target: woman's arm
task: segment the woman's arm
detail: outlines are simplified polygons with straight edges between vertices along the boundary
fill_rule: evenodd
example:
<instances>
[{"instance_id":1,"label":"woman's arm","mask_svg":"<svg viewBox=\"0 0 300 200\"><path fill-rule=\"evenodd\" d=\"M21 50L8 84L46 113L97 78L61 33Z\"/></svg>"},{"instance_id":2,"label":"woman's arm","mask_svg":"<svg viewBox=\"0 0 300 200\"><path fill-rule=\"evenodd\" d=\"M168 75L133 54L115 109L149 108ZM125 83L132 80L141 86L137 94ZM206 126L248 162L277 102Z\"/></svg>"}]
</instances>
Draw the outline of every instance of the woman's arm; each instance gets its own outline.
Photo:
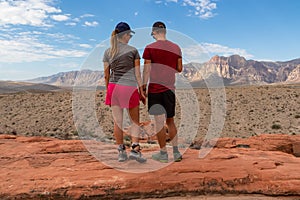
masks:
<instances>
[{"instance_id":1,"label":"woman's arm","mask_svg":"<svg viewBox=\"0 0 300 200\"><path fill-rule=\"evenodd\" d=\"M108 85L110 77L110 67L108 62L104 62L104 75L106 88L107 90L108 86Z\"/></svg>"}]
</instances>

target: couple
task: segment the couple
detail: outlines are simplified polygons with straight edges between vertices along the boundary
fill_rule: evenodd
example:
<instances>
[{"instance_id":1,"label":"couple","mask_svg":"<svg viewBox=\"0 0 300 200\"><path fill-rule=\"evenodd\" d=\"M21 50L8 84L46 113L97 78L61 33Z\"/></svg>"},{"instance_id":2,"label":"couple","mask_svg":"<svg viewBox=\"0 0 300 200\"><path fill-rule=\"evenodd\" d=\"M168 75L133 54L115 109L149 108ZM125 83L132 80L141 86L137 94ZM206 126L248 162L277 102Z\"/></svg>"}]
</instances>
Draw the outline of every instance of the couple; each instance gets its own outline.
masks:
<instances>
[{"instance_id":1,"label":"couple","mask_svg":"<svg viewBox=\"0 0 300 200\"><path fill-rule=\"evenodd\" d=\"M124 22L119 22L111 34L110 47L105 52L103 57L106 87L107 91L105 104L111 106L114 123L114 134L118 148L118 161L123 162L128 159L132 159L142 163L146 162L146 158L141 155L141 148L139 144L139 133L140 129L139 124L139 101L146 102L146 97L148 97L148 111L150 115L154 115L155 123L155 129L160 147L160 151L152 156L152 159L165 163L168 163L168 155L166 145L166 131L163 125L166 123L173 147L173 153L174 161L178 162L182 160L182 156L178 149L177 142L177 130L174 122L175 110L175 74L182 71L182 55L180 47L166 39L166 25L162 22L155 22L152 27L151 35L156 41L146 47L143 53L144 64L143 79L140 70L140 57L136 48L127 44L135 32L131 30L130 26ZM130 130L132 137L132 148L128 158L123 140L123 109L127 109L132 124Z\"/></svg>"}]
</instances>

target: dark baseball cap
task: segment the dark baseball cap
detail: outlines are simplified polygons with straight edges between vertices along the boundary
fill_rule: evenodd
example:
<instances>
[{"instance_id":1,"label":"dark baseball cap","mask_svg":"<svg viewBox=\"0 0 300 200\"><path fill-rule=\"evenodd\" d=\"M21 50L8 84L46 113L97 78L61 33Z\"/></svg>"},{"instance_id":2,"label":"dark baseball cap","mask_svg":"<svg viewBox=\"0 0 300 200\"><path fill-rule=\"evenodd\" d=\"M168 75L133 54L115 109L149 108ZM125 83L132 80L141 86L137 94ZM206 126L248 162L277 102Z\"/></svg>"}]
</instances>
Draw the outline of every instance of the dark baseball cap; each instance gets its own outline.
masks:
<instances>
[{"instance_id":1,"label":"dark baseball cap","mask_svg":"<svg viewBox=\"0 0 300 200\"><path fill-rule=\"evenodd\" d=\"M152 27L152 31L158 31L156 30L166 29L166 25L162 22L160 21L158 21L154 23Z\"/></svg>"},{"instance_id":2,"label":"dark baseball cap","mask_svg":"<svg viewBox=\"0 0 300 200\"><path fill-rule=\"evenodd\" d=\"M125 22L121 22L117 24L115 28L115 30L116 30L120 33L127 31L129 31L134 34L135 32L131 30L130 26Z\"/></svg>"}]
</instances>

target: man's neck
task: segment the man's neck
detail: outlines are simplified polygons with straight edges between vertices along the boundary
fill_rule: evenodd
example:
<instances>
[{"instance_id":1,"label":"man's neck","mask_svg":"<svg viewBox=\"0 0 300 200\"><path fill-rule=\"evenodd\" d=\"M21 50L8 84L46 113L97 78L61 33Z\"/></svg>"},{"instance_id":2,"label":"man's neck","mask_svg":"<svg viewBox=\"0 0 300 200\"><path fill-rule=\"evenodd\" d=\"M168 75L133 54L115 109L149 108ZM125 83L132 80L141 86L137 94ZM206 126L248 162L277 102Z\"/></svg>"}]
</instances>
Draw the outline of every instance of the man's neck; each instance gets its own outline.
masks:
<instances>
[{"instance_id":1,"label":"man's neck","mask_svg":"<svg viewBox=\"0 0 300 200\"><path fill-rule=\"evenodd\" d=\"M158 36L157 36L156 40L159 41L166 41L167 40L165 35L160 35Z\"/></svg>"}]
</instances>

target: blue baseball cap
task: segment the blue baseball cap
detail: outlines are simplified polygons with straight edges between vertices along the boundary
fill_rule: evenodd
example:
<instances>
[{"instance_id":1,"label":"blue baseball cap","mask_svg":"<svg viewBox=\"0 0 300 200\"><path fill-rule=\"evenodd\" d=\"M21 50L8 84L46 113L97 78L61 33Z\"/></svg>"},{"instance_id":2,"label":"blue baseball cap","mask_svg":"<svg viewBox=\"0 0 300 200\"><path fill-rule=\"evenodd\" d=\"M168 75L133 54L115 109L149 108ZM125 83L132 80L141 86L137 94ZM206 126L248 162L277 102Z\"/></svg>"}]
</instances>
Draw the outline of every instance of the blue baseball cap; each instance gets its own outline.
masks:
<instances>
[{"instance_id":1,"label":"blue baseball cap","mask_svg":"<svg viewBox=\"0 0 300 200\"><path fill-rule=\"evenodd\" d=\"M116 30L120 33L127 31L129 31L134 34L135 32L131 30L130 26L125 22L121 22L117 24L115 28L115 30Z\"/></svg>"}]
</instances>

